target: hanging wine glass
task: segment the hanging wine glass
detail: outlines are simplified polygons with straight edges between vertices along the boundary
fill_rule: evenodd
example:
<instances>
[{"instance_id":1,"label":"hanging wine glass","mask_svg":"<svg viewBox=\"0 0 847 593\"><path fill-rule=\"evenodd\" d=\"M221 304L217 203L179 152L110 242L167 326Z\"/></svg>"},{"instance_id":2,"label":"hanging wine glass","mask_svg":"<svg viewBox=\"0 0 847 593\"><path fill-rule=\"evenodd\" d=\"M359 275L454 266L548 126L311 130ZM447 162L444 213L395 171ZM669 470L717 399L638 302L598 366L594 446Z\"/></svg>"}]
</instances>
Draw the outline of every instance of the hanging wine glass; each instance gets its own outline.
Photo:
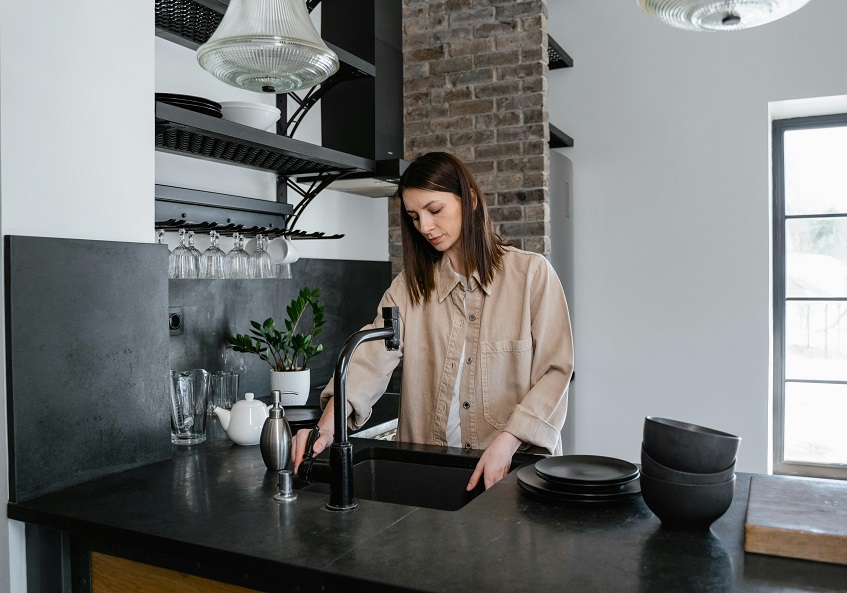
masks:
<instances>
[{"instance_id":1,"label":"hanging wine glass","mask_svg":"<svg viewBox=\"0 0 847 593\"><path fill-rule=\"evenodd\" d=\"M197 266L197 259L186 244L186 233L185 229L180 229L179 233L180 237L180 242L178 246L174 248L169 257L169 278L177 279L196 278L198 273Z\"/></svg>"},{"instance_id":2,"label":"hanging wine glass","mask_svg":"<svg viewBox=\"0 0 847 593\"><path fill-rule=\"evenodd\" d=\"M197 266L198 276L199 278L200 265L200 261L201 253L194 244L195 242L195 234L193 230L189 230L187 234L187 244L188 248L192 255L196 258L197 262Z\"/></svg>"},{"instance_id":3,"label":"hanging wine glass","mask_svg":"<svg viewBox=\"0 0 847 593\"><path fill-rule=\"evenodd\" d=\"M244 237L236 232L233 236L234 240L233 248L227 253L227 274L230 279L244 279L249 278L249 266L250 256L244 249Z\"/></svg>"},{"instance_id":4,"label":"hanging wine glass","mask_svg":"<svg viewBox=\"0 0 847 593\"><path fill-rule=\"evenodd\" d=\"M222 279L226 278L226 264L227 260L225 252L219 246L219 233L211 230L210 235L211 246L202 253L200 260L200 278L213 279Z\"/></svg>"},{"instance_id":5,"label":"hanging wine glass","mask_svg":"<svg viewBox=\"0 0 847 593\"><path fill-rule=\"evenodd\" d=\"M254 254L250 256L250 278L269 278L273 277L272 270L272 264L270 255L266 250L266 239L263 235L259 234L256 239L256 250Z\"/></svg>"}]
</instances>

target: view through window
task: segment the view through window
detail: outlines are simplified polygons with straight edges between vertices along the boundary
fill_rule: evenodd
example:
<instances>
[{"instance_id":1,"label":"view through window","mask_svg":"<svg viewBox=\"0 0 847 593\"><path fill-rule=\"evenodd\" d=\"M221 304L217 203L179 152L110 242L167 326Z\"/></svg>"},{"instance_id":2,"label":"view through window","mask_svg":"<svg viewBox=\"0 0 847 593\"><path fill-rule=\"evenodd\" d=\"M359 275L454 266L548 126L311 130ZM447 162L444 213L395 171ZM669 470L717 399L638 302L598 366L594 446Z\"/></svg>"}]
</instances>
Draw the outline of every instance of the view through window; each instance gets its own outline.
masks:
<instances>
[{"instance_id":1,"label":"view through window","mask_svg":"<svg viewBox=\"0 0 847 593\"><path fill-rule=\"evenodd\" d=\"M781 473L847 478L847 114L842 115L776 120L773 127L774 157L774 421L774 472Z\"/></svg>"}]
</instances>

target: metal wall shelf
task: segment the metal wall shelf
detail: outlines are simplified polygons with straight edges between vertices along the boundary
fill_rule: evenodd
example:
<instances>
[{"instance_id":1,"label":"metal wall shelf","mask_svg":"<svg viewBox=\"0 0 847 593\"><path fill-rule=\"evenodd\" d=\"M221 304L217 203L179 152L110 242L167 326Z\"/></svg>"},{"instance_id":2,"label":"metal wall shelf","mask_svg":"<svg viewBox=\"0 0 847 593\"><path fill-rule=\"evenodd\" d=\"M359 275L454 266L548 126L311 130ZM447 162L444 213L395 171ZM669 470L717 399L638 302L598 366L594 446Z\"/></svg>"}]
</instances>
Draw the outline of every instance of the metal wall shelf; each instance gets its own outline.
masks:
<instances>
[{"instance_id":1,"label":"metal wall shelf","mask_svg":"<svg viewBox=\"0 0 847 593\"><path fill-rule=\"evenodd\" d=\"M376 170L376 161L311 144L160 102L155 103L156 126L156 150L232 164L254 169L274 172L283 177L298 175L359 173Z\"/></svg>"},{"instance_id":2,"label":"metal wall shelf","mask_svg":"<svg viewBox=\"0 0 847 593\"><path fill-rule=\"evenodd\" d=\"M550 135L549 146L551 148L574 147L574 140L568 135L552 124L549 124Z\"/></svg>"},{"instance_id":3,"label":"metal wall shelf","mask_svg":"<svg viewBox=\"0 0 847 593\"><path fill-rule=\"evenodd\" d=\"M345 235L330 235L320 232L307 232L288 228L297 209L290 204L156 184L155 190L155 228L170 231L182 229L205 233L214 230L226 236L238 233L250 237L260 234L273 238L283 236L295 239L338 239ZM214 221L220 222L196 222L194 221Z\"/></svg>"},{"instance_id":4,"label":"metal wall shelf","mask_svg":"<svg viewBox=\"0 0 847 593\"><path fill-rule=\"evenodd\" d=\"M552 37L548 36L548 62L549 70L554 70L573 67L573 60L570 55L561 48L561 47ZM574 139L558 128L550 124L549 129L550 134L549 147L553 148L574 147Z\"/></svg>"},{"instance_id":5,"label":"metal wall shelf","mask_svg":"<svg viewBox=\"0 0 847 593\"><path fill-rule=\"evenodd\" d=\"M552 37L548 36L548 61L549 69L552 70L573 67L573 60L568 53L564 51L561 47Z\"/></svg>"},{"instance_id":6,"label":"metal wall shelf","mask_svg":"<svg viewBox=\"0 0 847 593\"><path fill-rule=\"evenodd\" d=\"M375 76L375 66L336 46L327 44L339 56L340 66L338 72L300 97L293 93L277 96L277 106L283 109L289 96L299 105L290 118L284 117L277 127L279 134L263 131L159 102L156 106L155 150L277 173L277 203L232 196L199 192L178 188L181 198L162 198L157 185L157 227L172 230L191 226L191 230L216 230L222 234L262 232L272 236L289 236L293 238L339 238L343 236L297 231L293 229L306 206L331 182L353 174L365 174L376 170L377 164L372 160L296 140L291 137L307 112L333 87L346 81ZM155 0L156 36L194 50L207 41L220 23L229 4L229 0ZM293 189L304 198L294 209L286 203L286 189ZM313 183L306 189L294 184L295 176L310 176ZM308 0L307 5L310 12L321 0ZM243 222L246 215L250 222Z\"/></svg>"}]
</instances>

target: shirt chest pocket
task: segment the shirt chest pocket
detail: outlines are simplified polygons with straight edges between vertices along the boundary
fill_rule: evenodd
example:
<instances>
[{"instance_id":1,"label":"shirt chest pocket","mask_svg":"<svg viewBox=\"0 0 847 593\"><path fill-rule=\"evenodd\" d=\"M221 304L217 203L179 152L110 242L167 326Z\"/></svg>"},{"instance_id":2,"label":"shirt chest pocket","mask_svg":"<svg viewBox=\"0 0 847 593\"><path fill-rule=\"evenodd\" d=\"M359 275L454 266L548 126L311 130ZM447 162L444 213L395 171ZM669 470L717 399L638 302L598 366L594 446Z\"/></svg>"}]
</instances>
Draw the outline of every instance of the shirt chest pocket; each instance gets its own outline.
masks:
<instances>
[{"instance_id":1,"label":"shirt chest pocket","mask_svg":"<svg viewBox=\"0 0 847 593\"><path fill-rule=\"evenodd\" d=\"M496 428L502 430L513 412L529 390L532 364L532 339L511 341L480 342L483 403L485 421Z\"/></svg>"}]
</instances>

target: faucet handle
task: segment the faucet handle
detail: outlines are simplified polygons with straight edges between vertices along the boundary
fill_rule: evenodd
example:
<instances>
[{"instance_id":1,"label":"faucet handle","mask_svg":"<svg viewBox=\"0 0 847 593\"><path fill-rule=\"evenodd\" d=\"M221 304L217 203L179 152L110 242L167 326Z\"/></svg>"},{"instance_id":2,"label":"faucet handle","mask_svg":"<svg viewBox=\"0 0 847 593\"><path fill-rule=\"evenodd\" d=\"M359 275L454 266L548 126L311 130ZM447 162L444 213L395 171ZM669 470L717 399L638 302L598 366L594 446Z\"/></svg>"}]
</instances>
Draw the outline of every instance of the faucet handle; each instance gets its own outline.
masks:
<instances>
[{"instance_id":1,"label":"faucet handle","mask_svg":"<svg viewBox=\"0 0 847 593\"><path fill-rule=\"evenodd\" d=\"M305 452L305 456L311 458L316 457L313 451L313 447L315 443L320 436L320 427L316 425L310 432L306 445Z\"/></svg>"},{"instance_id":2,"label":"faucet handle","mask_svg":"<svg viewBox=\"0 0 847 593\"><path fill-rule=\"evenodd\" d=\"M395 306L390 307L382 307L382 315L384 322L384 327L393 329L393 334L385 339L385 345L387 350L392 351L398 350L400 346L399 331L399 309Z\"/></svg>"}]
</instances>

